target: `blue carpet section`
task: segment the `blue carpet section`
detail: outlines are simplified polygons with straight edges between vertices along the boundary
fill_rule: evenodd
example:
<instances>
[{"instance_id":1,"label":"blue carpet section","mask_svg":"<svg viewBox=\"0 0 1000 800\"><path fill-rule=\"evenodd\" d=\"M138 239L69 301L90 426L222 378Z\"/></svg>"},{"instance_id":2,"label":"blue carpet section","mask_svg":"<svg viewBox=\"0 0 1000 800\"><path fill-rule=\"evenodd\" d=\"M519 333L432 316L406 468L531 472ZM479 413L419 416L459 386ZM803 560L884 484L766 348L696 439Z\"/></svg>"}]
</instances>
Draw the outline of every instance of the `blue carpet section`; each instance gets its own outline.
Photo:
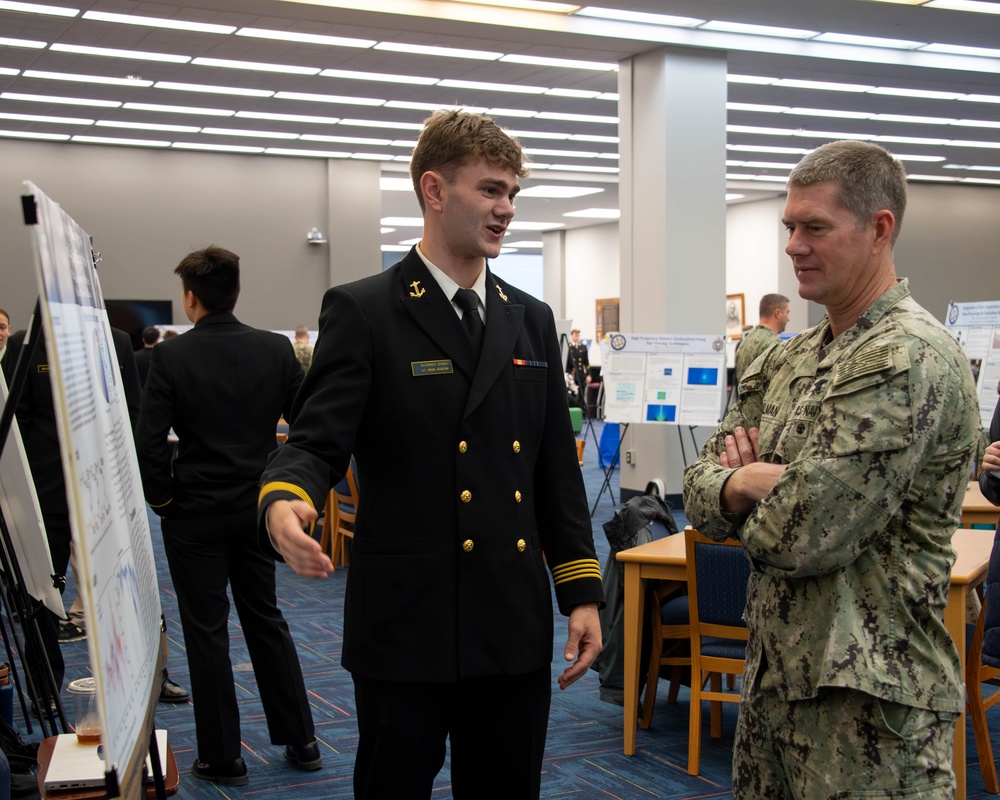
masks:
<instances>
[{"instance_id":1,"label":"blue carpet section","mask_svg":"<svg viewBox=\"0 0 1000 800\"><path fill-rule=\"evenodd\" d=\"M249 769L250 785L237 788L220 787L193 778L189 771L196 754L192 706L159 704L155 724L166 729L182 775L178 797L199 800L248 797L353 798L351 777L357 742L352 681L340 665L342 641L342 609L346 570L339 569L325 581L301 579L285 566L278 565L278 597L297 644L324 762L322 770L302 774L283 759L281 748L270 745L256 683L235 611L231 619L231 656L241 704L243 754ZM723 739L709 739L706 703L700 777L687 776L688 695L684 688L676 705L668 705L665 681L659 691L651 729L638 731L636 756L630 758L622 755L623 708L599 701L597 676L594 671L564 692L559 691L554 678L561 670L566 621L557 614L553 666L553 696L542 784L542 797L575 800L638 800L731 797L731 751L737 711L736 704L723 704ZM163 550L158 519L150 515L163 606L168 626L170 675L180 684L189 687L186 659L177 608ZM597 504L593 525L599 560L603 566L609 549L601 526L616 510L606 488L598 503L598 494L605 477L598 465L594 436L600 441L600 425L592 434L584 424L583 435L587 436L583 470L591 509ZM86 642L62 645L67 662L66 682L89 674ZM968 728L968 797L985 797L970 724ZM451 798L447 763L435 785L434 798ZM995 752L1000 754L1000 708L989 712ZM610 483L614 500L619 500L617 470ZM70 716L73 703L64 691L63 701ZM76 594L71 584L66 593L67 605ZM680 528L686 523L682 514L677 514ZM488 783L484 783L484 797L490 797Z\"/></svg>"}]
</instances>

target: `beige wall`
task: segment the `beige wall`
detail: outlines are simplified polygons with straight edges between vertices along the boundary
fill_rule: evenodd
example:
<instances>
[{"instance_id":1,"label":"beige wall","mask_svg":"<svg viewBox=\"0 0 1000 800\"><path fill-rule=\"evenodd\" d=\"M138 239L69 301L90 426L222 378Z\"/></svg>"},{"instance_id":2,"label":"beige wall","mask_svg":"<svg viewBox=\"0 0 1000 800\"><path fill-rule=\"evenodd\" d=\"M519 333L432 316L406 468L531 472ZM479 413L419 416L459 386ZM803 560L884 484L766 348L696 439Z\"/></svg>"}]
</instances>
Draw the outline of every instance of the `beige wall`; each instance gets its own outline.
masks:
<instances>
[{"instance_id":1,"label":"beige wall","mask_svg":"<svg viewBox=\"0 0 1000 800\"><path fill-rule=\"evenodd\" d=\"M381 270L378 248L378 210L370 222L374 235L364 236L365 254L351 253L351 241L309 246L305 234L312 226L329 233L328 186L333 179L326 160L194 153L81 145L4 141L0 143L0 237L3 249L3 280L0 286L0 306L12 312L15 328L25 325L37 295L30 233L23 224L20 201L23 180L29 179L65 209L91 236L103 259L98 269L105 297L120 299L178 299L179 283L171 270L187 252L213 243L228 248L241 255L242 291L236 314L248 324L275 329L293 328L300 323L315 329L322 295L327 286ZM182 313L178 302L174 303L175 316ZM338 254L331 264L331 251Z\"/></svg>"}]
</instances>

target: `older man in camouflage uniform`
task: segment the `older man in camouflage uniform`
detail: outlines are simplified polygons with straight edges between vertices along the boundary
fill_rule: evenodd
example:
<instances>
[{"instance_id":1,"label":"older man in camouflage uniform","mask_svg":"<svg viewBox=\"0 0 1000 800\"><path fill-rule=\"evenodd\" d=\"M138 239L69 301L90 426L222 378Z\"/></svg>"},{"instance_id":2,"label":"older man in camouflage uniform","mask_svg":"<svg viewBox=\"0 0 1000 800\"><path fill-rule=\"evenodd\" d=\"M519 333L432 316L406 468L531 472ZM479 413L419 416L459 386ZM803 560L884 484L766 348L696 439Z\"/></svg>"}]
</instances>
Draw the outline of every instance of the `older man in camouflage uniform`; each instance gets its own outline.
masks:
<instances>
[{"instance_id":1,"label":"older man in camouflage uniform","mask_svg":"<svg viewBox=\"0 0 1000 800\"><path fill-rule=\"evenodd\" d=\"M824 305L828 315L816 326L759 358L743 377L739 401L685 475L685 511L700 531L716 539L738 535L753 566L746 610L749 640L733 766L734 798L905 797L909 799L952 798L955 784L951 764L954 722L964 703L958 655L942 620L954 556L951 546L979 426L974 385L967 359L945 328L910 298L907 282L896 278L892 250L905 206L905 176L899 163L880 147L860 142L835 142L809 153L791 173L784 222L801 296Z\"/></svg>"}]
</instances>

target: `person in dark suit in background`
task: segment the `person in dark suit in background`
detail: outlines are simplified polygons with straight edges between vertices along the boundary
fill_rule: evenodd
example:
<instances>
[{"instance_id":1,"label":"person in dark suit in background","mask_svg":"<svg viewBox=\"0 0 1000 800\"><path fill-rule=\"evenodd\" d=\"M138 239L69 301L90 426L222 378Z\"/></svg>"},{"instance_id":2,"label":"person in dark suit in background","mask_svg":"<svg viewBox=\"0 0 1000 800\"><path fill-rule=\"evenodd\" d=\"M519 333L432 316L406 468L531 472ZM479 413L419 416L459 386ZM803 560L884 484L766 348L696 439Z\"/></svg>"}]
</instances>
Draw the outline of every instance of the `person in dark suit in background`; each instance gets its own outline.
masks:
<instances>
[{"instance_id":1,"label":"person in dark suit in background","mask_svg":"<svg viewBox=\"0 0 1000 800\"><path fill-rule=\"evenodd\" d=\"M14 366L16 363L18 353L16 350L11 352L11 357L8 359L8 351L7 347L11 330L9 314L4 309L0 309L0 368L2 368L4 377L9 381L9 374L12 374Z\"/></svg>"},{"instance_id":2,"label":"person in dark suit in background","mask_svg":"<svg viewBox=\"0 0 1000 800\"><path fill-rule=\"evenodd\" d=\"M232 314L240 291L238 255L214 246L187 255L174 270L181 279L183 308L194 329L154 347L137 429L137 451L146 499L162 520L164 547L177 596L189 664L198 749L192 775L226 785L246 785L249 776L241 753L240 718L229 655L227 584L231 590L254 668L272 743L285 746L285 757L303 771L318 769L322 763L295 645L276 601L275 561L257 546L255 516L258 481L269 452L276 447L276 424L283 413L290 420L292 400L304 378L287 337L245 326ZM179 439L175 461L166 435L172 427Z\"/></svg>"},{"instance_id":3,"label":"person in dark suit in background","mask_svg":"<svg viewBox=\"0 0 1000 800\"><path fill-rule=\"evenodd\" d=\"M154 326L149 326L143 329L142 334L143 348L135 352L134 356L141 386L145 386L147 377L153 348L160 340L160 332L158 328Z\"/></svg>"},{"instance_id":4,"label":"person in dark suit in background","mask_svg":"<svg viewBox=\"0 0 1000 800\"><path fill-rule=\"evenodd\" d=\"M525 169L520 145L486 116L443 110L429 117L411 159L411 174L424 219L423 237L402 261L383 273L326 292L314 360L299 394L287 443L272 455L262 478L260 508L261 542L270 545L302 576L325 577L334 566L304 529L311 526L328 492L356 458L360 497L346 593L343 663L353 676L360 736L354 772L355 798L428 799L450 738L452 793L457 800L489 796L515 800L538 797L552 681L553 625L549 567L560 610L570 619L561 689L585 674L602 647L598 609L604 597L567 405L563 365L551 308L494 276L485 259L498 256Z\"/></svg>"},{"instance_id":5,"label":"person in dark suit in background","mask_svg":"<svg viewBox=\"0 0 1000 800\"><path fill-rule=\"evenodd\" d=\"M577 388L579 404L586 412L586 387L591 383L591 377L589 373L589 356L587 346L580 341L580 329L572 329L571 334L571 341L569 342L566 365L566 373L572 376L573 381Z\"/></svg>"}]
</instances>

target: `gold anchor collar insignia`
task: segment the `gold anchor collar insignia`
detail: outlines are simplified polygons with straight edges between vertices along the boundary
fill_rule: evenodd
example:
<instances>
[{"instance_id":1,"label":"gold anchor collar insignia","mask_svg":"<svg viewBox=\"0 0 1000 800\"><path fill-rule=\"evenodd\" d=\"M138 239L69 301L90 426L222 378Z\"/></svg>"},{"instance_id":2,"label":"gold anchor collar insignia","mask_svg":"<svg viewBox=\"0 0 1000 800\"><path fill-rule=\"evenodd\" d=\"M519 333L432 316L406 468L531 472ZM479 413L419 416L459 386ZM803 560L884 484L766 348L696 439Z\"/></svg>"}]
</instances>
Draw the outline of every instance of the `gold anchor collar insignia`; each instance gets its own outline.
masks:
<instances>
[{"instance_id":1,"label":"gold anchor collar insignia","mask_svg":"<svg viewBox=\"0 0 1000 800\"><path fill-rule=\"evenodd\" d=\"M504 302L509 302L507 297L502 290L499 284L496 284L496 288L499 296Z\"/></svg>"},{"instance_id":2,"label":"gold anchor collar insignia","mask_svg":"<svg viewBox=\"0 0 1000 800\"><path fill-rule=\"evenodd\" d=\"M409 293L410 297L419 298L425 294L426 290L420 286L420 281L413 281L409 286L413 288Z\"/></svg>"}]
</instances>

